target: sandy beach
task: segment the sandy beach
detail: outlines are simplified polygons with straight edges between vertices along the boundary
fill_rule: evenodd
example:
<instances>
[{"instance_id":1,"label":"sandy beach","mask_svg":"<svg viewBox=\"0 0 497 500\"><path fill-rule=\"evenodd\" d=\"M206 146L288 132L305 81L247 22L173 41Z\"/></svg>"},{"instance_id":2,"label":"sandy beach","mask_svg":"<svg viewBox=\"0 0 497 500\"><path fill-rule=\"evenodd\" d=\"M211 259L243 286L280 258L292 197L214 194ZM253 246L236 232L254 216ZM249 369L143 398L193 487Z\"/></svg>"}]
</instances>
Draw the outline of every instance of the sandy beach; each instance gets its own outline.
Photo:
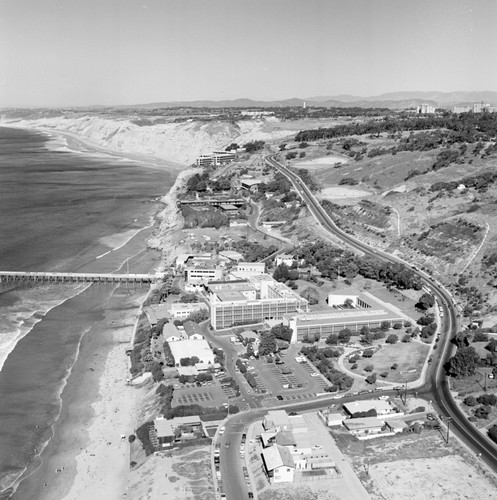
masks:
<instances>
[{"instance_id":1,"label":"sandy beach","mask_svg":"<svg viewBox=\"0 0 497 500\"><path fill-rule=\"evenodd\" d=\"M13 498L18 499L36 498L42 500L96 498L114 499L122 498L127 489L126 479L130 469L130 447L128 438L139 424L140 403L145 394L145 390L131 386L126 382L130 378L129 361L125 351L134 334L136 320L141 311L141 305L149 292L150 288L129 288L125 286L94 285L84 294L74 299L75 309L84 311L88 307L96 319L81 341L78 356L61 396L63 404L53 437L42 454L42 465L20 485ZM181 228L181 220L176 209L175 192L195 170L184 171L169 192L160 199L165 207L155 216L161 228L155 226L153 235L150 228L123 233L118 236L103 238L103 242L117 251L122 249L123 244L145 247L145 240L149 240L148 250L144 248L134 256L133 269L149 270L151 264L168 265L175 257L173 248L163 253L167 258L163 260L155 249L165 249L170 232ZM106 251L99 263L110 257ZM91 147L85 140L85 147ZM141 161L149 161L144 156Z\"/></svg>"}]
</instances>

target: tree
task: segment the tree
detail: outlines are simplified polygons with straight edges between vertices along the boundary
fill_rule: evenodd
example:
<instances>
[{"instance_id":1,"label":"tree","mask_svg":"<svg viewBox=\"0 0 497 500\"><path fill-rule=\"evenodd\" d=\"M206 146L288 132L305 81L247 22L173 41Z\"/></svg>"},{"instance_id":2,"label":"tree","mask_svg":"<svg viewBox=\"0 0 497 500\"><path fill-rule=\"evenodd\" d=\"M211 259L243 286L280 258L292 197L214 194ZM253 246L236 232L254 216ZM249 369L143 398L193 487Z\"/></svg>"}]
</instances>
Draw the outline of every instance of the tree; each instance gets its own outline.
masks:
<instances>
[{"instance_id":1,"label":"tree","mask_svg":"<svg viewBox=\"0 0 497 500\"><path fill-rule=\"evenodd\" d=\"M339 341L338 335L333 333L329 335L326 340L326 344L331 345L338 345Z\"/></svg>"},{"instance_id":2,"label":"tree","mask_svg":"<svg viewBox=\"0 0 497 500\"><path fill-rule=\"evenodd\" d=\"M271 328L270 332L276 339L280 339L289 342L291 341L293 332L292 328L281 323L281 324L276 325Z\"/></svg>"},{"instance_id":3,"label":"tree","mask_svg":"<svg viewBox=\"0 0 497 500\"><path fill-rule=\"evenodd\" d=\"M392 363L391 370L397 370L398 366L397 362L396 364L395 362L393 365Z\"/></svg>"},{"instance_id":4,"label":"tree","mask_svg":"<svg viewBox=\"0 0 497 500\"><path fill-rule=\"evenodd\" d=\"M386 342L387 343L394 344L398 342L398 336L394 334L391 334L387 337Z\"/></svg>"},{"instance_id":5,"label":"tree","mask_svg":"<svg viewBox=\"0 0 497 500\"><path fill-rule=\"evenodd\" d=\"M477 418L484 419L488 419L491 411L491 408L486 406L479 406L481 407L477 408L474 414Z\"/></svg>"},{"instance_id":6,"label":"tree","mask_svg":"<svg viewBox=\"0 0 497 500\"><path fill-rule=\"evenodd\" d=\"M373 384L375 383L377 379L377 374L375 373L373 373L366 378L366 382L369 384Z\"/></svg>"},{"instance_id":7,"label":"tree","mask_svg":"<svg viewBox=\"0 0 497 500\"><path fill-rule=\"evenodd\" d=\"M434 317L429 315L427 315L419 318L417 322L418 324L423 326L431 324L434 322Z\"/></svg>"},{"instance_id":8,"label":"tree","mask_svg":"<svg viewBox=\"0 0 497 500\"><path fill-rule=\"evenodd\" d=\"M289 278L289 269L287 265L283 263L276 267L276 268L273 274L273 277L276 281L283 282L287 281Z\"/></svg>"},{"instance_id":9,"label":"tree","mask_svg":"<svg viewBox=\"0 0 497 500\"><path fill-rule=\"evenodd\" d=\"M497 405L497 396L494 394L482 394L477 398L477 402L480 404L487 406L493 406Z\"/></svg>"},{"instance_id":10,"label":"tree","mask_svg":"<svg viewBox=\"0 0 497 500\"><path fill-rule=\"evenodd\" d=\"M402 337L402 342L407 343L411 342L412 338L411 334L407 333Z\"/></svg>"},{"instance_id":11,"label":"tree","mask_svg":"<svg viewBox=\"0 0 497 500\"><path fill-rule=\"evenodd\" d=\"M467 347L470 345L469 336L467 333L463 332L458 332L452 341L458 348Z\"/></svg>"},{"instance_id":12,"label":"tree","mask_svg":"<svg viewBox=\"0 0 497 500\"><path fill-rule=\"evenodd\" d=\"M198 298L196 294L192 293L188 293L190 294L185 294L180 297L180 302L185 303L187 303L198 302Z\"/></svg>"},{"instance_id":13,"label":"tree","mask_svg":"<svg viewBox=\"0 0 497 500\"><path fill-rule=\"evenodd\" d=\"M393 325L393 329L398 330L402 329L402 323L394 323Z\"/></svg>"},{"instance_id":14,"label":"tree","mask_svg":"<svg viewBox=\"0 0 497 500\"><path fill-rule=\"evenodd\" d=\"M480 362L480 358L476 351L473 347L464 347L458 349L455 355L449 359L445 366L448 375L455 377L463 377L476 374L476 369Z\"/></svg>"},{"instance_id":15,"label":"tree","mask_svg":"<svg viewBox=\"0 0 497 500\"><path fill-rule=\"evenodd\" d=\"M476 406L477 402L476 398L474 396L470 395L465 398L463 402L465 405L471 407Z\"/></svg>"},{"instance_id":16,"label":"tree","mask_svg":"<svg viewBox=\"0 0 497 500\"><path fill-rule=\"evenodd\" d=\"M435 300L434 296L428 293L424 293L419 299L416 305L416 307L422 310L426 310L430 308L435 304Z\"/></svg>"},{"instance_id":17,"label":"tree","mask_svg":"<svg viewBox=\"0 0 497 500\"><path fill-rule=\"evenodd\" d=\"M338 334L338 338L341 344L342 343L347 343L349 342L352 335L352 331L346 328L345 328L341 330L340 330Z\"/></svg>"},{"instance_id":18,"label":"tree","mask_svg":"<svg viewBox=\"0 0 497 500\"><path fill-rule=\"evenodd\" d=\"M314 288L310 287L309 287L302 291L301 296L307 300L308 300L309 304L311 305L315 305L319 303L319 294Z\"/></svg>"},{"instance_id":19,"label":"tree","mask_svg":"<svg viewBox=\"0 0 497 500\"><path fill-rule=\"evenodd\" d=\"M367 372L372 372L374 368L375 367L371 364L369 365L368 365L363 369Z\"/></svg>"},{"instance_id":20,"label":"tree","mask_svg":"<svg viewBox=\"0 0 497 500\"><path fill-rule=\"evenodd\" d=\"M353 308L353 300L350 298L346 298L343 304L343 307L349 309Z\"/></svg>"},{"instance_id":21,"label":"tree","mask_svg":"<svg viewBox=\"0 0 497 500\"><path fill-rule=\"evenodd\" d=\"M372 349L367 349L362 353L362 357L365 358L371 358L374 354L374 350Z\"/></svg>"},{"instance_id":22,"label":"tree","mask_svg":"<svg viewBox=\"0 0 497 500\"><path fill-rule=\"evenodd\" d=\"M380 327L381 330L386 331L389 329L391 324L390 321L382 321Z\"/></svg>"},{"instance_id":23,"label":"tree","mask_svg":"<svg viewBox=\"0 0 497 500\"><path fill-rule=\"evenodd\" d=\"M261 336L259 347L259 355L263 356L268 354L275 353L277 349L277 346L275 338L271 333L265 331Z\"/></svg>"},{"instance_id":24,"label":"tree","mask_svg":"<svg viewBox=\"0 0 497 500\"><path fill-rule=\"evenodd\" d=\"M488 435L490 439L496 443L497 443L497 425L493 425L488 431Z\"/></svg>"}]
</instances>

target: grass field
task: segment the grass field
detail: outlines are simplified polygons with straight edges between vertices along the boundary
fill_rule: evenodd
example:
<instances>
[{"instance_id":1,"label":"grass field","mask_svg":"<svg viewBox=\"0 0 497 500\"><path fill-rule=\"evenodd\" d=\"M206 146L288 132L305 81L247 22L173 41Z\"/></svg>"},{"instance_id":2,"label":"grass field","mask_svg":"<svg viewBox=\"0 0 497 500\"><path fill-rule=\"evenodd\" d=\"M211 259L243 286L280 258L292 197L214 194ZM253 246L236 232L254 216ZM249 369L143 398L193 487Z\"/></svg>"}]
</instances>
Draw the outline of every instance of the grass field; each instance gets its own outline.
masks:
<instances>
[{"instance_id":1,"label":"grass field","mask_svg":"<svg viewBox=\"0 0 497 500\"><path fill-rule=\"evenodd\" d=\"M358 367L354 372L366 376L370 374L363 369L368 365L372 364L374 368L373 372L378 375L378 380L384 380L392 382L410 382L416 380L420 375L422 367L426 359L429 347L418 342L407 343L386 344L370 358L361 358L357 361ZM386 379L379 376L382 372L388 372ZM399 367L395 370L391 370L391 367L396 362ZM345 361L345 367L350 368L351 364Z\"/></svg>"}]
</instances>

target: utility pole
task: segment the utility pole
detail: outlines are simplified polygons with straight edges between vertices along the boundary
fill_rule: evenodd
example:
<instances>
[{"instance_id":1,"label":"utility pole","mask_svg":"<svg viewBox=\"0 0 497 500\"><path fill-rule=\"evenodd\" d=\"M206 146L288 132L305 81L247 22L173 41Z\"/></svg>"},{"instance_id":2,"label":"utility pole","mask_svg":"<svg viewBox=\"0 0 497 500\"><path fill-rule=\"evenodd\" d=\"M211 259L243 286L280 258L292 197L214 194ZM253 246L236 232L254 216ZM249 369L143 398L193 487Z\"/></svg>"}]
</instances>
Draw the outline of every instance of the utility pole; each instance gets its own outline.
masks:
<instances>
[{"instance_id":1,"label":"utility pole","mask_svg":"<svg viewBox=\"0 0 497 500\"><path fill-rule=\"evenodd\" d=\"M449 442L450 432L450 424L453 420L453 418L451 417L447 417L443 418L441 417L442 420L446 422L447 426L447 430L446 441L447 444Z\"/></svg>"},{"instance_id":2,"label":"utility pole","mask_svg":"<svg viewBox=\"0 0 497 500\"><path fill-rule=\"evenodd\" d=\"M407 398L407 379L405 382L404 392L404 396L403 400L404 404L406 404ZM402 401L402 397L401 395L401 399Z\"/></svg>"}]
</instances>

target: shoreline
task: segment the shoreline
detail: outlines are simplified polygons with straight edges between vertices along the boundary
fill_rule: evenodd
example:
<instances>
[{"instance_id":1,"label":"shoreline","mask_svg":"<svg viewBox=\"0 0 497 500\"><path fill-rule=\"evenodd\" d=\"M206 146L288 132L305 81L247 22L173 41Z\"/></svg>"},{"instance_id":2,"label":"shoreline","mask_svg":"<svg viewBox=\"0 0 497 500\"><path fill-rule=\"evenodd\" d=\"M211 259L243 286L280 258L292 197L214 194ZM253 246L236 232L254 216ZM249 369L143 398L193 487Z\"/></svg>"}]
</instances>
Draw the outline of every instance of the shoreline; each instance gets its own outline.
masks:
<instances>
[{"instance_id":1,"label":"shoreline","mask_svg":"<svg viewBox=\"0 0 497 500\"><path fill-rule=\"evenodd\" d=\"M130 294L118 285L98 307L105 320L94 322L81 338L76 358L59 396L62 402L61 410L52 430L52 435L41 455L41 465L22 480L12 498L62 499L86 498L93 489L92 497L100 498L105 489L105 498L117 498L123 496L129 465L129 445L127 437L134 432L137 407L142 397L142 391L124 383L130 377L128 360L123 345L127 345L134 336L138 317L144 301L153 288ZM101 257L127 246L131 240L138 239L142 231L154 227L154 231L141 240L142 250L132 258L142 260L142 265L147 266L150 252L154 252L159 265L163 267L175 251L164 253L169 233L180 228L182 222L176 209L176 192L193 172L184 166L168 191L160 200L152 200L160 204L151 219L151 224L126 235L125 242L99 256ZM135 161L151 166L150 157ZM176 165L177 169L171 166L171 174L177 174L180 167ZM98 354L99 363L89 367ZM58 131L51 130L49 142ZM111 157L125 156L112 152ZM170 162L155 159L163 164ZM125 440L120 439L122 434L126 436ZM110 441L104 438L111 434ZM73 297L63 302L72 301Z\"/></svg>"}]
</instances>

